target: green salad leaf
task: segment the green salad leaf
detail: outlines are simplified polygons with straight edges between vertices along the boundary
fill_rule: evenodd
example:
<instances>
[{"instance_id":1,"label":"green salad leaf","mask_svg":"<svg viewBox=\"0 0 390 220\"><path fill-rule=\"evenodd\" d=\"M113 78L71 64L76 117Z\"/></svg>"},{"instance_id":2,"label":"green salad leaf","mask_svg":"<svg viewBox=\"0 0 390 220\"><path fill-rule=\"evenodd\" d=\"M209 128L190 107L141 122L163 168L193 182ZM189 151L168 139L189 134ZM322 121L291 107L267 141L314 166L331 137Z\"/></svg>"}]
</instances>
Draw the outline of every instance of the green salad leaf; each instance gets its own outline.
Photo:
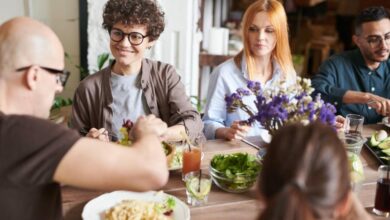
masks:
<instances>
[{"instance_id":1,"label":"green salad leaf","mask_svg":"<svg viewBox=\"0 0 390 220\"><path fill-rule=\"evenodd\" d=\"M155 208L157 212L162 213L167 216L170 216L172 214L175 207L176 206L176 202L173 197L169 196L161 203L156 204Z\"/></svg>"},{"instance_id":2,"label":"green salad leaf","mask_svg":"<svg viewBox=\"0 0 390 220\"><path fill-rule=\"evenodd\" d=\"M168 209L174 209L175 205L176 205L176 201L171 197L167 197L169 198L166 200L166 205Z\"/></svg>"},{"instance_id":3,"label":"green salad leaf","mask_svg":"<svg viewBox=\"0 0 390 220\"><path fill-rule=\"evenodd\" d=\"M211 166L215 169L220 172L224 172L227 177L232 177L236 175L243 175L247 176L256 175L259 173L260 169L261 168L259 164L256 160L255 156L247 154L248 153L236 153L232 154L227 154L223 155L219 154L214 156L211 162Z\"/></svg>"},{"instance_id":4,"label":"green salad leaf","mask_svg":"<svg viewBox=\"0 0 390 220\"><path fill-rule=\"evenodd\" d=\"M254 155L250 155L246 153L235 153L231 154L224 154L226 155L219 154L214 156L211 161L211 167L217 171L217 175L221 177L217 180L219 185L222 185L230 190L242 190L251 187L256 180L258 175L261 170L261 164L258 163Z\"/></svg>"}]
</instances>

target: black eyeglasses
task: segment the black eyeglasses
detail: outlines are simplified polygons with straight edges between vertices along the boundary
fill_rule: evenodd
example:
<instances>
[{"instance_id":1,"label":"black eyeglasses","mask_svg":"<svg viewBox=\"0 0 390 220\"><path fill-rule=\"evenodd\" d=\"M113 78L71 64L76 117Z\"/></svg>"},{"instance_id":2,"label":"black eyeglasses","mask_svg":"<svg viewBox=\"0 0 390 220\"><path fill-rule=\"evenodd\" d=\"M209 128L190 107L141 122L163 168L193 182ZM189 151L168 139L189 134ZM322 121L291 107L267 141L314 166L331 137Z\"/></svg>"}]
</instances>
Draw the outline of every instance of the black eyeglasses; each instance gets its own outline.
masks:
<instances>
[{"instance_id":1,"label":"black eyeglasses","mask_svg":"<svg viewBox=\"0 0 390 220\"><path fill-rule=\"evenodd\" d=\"M385 44L390 45L390 33L387 34L383 36L384 37L378 35L374 36L370 36L366 38L367 43L369 44L371 48L376 48L380 46L382 42L382 40Z\"/></svg>"},{"instance_id":2,"label":"black eyeglasses","mask_svg":"<svg viewBox=\"0 0 390 220\"><path fill-rule=\"evenodd\" d=\"M66 87L65 86L70 74L70 72L66 70L60 70L47 67L39 66L42 69L47 71L48 72L57 76L57 83L61 83L62 87ZM22 67L15 70L17 71L24 71L32 67L32 65L24 67Z\"/></svg>"},{"instance_id":3,"label":"black eyeglasses","mask_svg":"<svg viewBox=\"0 0 390 220\"><path fill-rule=\"evenodd\" d=\"M114 28L109 31L110 37L111 40L115 42L120 42L125 38L123 37L127 36L130 43L135 46L142 44L144 38L148 37L148 35L144 35L138 32L135 32L125 33L119 29Z\"/></svg>"}]
</instances>

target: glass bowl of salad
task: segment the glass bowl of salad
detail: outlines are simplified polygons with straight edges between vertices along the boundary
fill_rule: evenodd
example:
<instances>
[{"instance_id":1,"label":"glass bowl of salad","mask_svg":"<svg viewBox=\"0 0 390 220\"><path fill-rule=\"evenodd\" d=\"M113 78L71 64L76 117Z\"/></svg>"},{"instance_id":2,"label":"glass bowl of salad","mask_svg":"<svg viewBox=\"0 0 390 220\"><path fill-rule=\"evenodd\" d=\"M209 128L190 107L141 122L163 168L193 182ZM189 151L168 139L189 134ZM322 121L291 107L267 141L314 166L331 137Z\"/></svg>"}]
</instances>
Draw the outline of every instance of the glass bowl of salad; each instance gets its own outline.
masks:
<instances>
[{"instance_id":1,"label":"glass bowl of salad","mask_svg":"<svg viewBox=\"0 0 390 220\"><path fill-rule=\"evenodd\" d=\"M214 156L211 161L210 166L210 172L213 182L220 188L225 191L235 193L239 193L247 191L254 185L261 170L261 165L254 155L250 155L246 153L235 153L231 154L219 154Z\"/></svg>"}]
</instances>

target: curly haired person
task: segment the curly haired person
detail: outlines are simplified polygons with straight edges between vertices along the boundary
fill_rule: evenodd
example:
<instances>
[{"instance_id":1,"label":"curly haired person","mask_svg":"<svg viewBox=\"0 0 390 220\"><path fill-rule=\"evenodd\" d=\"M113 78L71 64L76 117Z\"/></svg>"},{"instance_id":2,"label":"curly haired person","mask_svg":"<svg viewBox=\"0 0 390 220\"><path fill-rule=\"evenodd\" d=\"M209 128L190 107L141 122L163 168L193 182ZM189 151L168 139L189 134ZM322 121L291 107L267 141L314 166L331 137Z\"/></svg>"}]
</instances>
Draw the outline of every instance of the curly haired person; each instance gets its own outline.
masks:
<instances>
[{"instance_id":1,"label":"curly haired person","mask_svg":"<svg viewBox=\"0 0 390 220\"><path fill-rule=\"evenodd\" d=\"M71 125L82 133L90 131L87 135L101 139L107 139L99 136L99 128L106 128L116 139L120 137L119 130L124 119L136 120L139 116L152 114L161 119L168 124L169 128L164 136L166 140L177 141L182 139L181 133L186 131L186 127L192 128L188 130L190 138L193 142L201 142L205 139L202 132L203 126L199 113L192 107L189 97L185 94L185 89L180 77L172 65L144 58L145 51L153 46L165 27L164 13L154 0L111 0L106 3L103 14L103 28L107 30L110 38L110 49L115 60L110 66L88 77L81 82L75 93Z\"/></svg>"}]
</instances>

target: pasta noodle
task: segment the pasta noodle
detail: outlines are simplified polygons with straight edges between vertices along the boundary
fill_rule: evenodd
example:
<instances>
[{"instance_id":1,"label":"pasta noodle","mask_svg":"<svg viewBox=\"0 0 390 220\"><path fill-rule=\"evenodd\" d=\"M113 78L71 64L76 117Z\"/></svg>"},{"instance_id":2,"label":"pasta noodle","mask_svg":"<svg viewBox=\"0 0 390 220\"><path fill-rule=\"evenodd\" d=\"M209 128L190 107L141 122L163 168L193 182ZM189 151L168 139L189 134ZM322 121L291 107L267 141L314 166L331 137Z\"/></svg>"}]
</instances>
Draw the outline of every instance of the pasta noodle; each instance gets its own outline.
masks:
<instances>
[{"instance_id":1,"label":"pasta noodle","mask_svg":"<svg viewBox=\"0 0 390 220\"><path fill-rule=\"evenodd\" d=\"M169 216L164 215L159 208L160 204L157 202L148 201L130 200L123 200L123 201L106 211L105 216L105 220L172 220L173 218Z\"/></svg>"}]
</instances>

